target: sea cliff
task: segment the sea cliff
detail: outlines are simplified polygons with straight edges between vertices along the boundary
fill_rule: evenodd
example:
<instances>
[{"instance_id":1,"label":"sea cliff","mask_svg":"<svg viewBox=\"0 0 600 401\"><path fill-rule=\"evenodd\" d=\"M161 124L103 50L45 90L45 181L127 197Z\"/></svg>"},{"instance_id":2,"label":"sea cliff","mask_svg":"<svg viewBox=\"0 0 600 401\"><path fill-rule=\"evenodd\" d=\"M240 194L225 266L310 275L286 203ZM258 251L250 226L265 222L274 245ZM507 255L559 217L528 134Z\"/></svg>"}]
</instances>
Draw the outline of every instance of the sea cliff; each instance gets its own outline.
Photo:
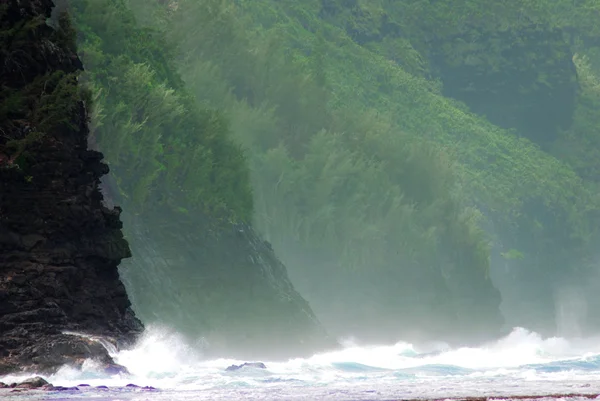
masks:
<instances>
[{"instance_id":1,"label":"sea cliff","mask_svg":"<svg viewBox=\"0 0 600 401\"><path fill-rule=\"evenodd\" d=\"M3 1L0 7L0 201L0 375L22 370L52 372L64 364L79 365L87 358L95 358L111 371L123 369L114 364L106 349L95 339L100 337L118 346L132 343L144 327L132 311L125 289L119 278L118 265L122 259L130 256L129 246L121 233L120 208L105 208L99 187L100 177L109 171L101 153L87 149L88 123L86 94L79 85L78 72L83 67L76 54L73 30L66 15L51 21L52 0Z\"/></svg>"}]
</instances>

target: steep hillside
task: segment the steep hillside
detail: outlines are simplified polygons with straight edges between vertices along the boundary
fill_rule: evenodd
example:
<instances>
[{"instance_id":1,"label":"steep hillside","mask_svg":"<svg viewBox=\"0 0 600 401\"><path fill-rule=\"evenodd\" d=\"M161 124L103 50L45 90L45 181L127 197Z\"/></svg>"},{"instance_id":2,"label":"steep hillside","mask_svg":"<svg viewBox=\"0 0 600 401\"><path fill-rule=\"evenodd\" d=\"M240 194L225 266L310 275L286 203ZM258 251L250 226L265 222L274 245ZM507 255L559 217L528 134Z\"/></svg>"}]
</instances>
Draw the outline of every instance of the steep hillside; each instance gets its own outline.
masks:
<instances>
[{"instance_id":1,"label":"steep hillside","mask_svg":"<svg viewBox=\"0 0 600 401\"><path fill-rule=\"evenodd\" d=\"M352 95L341 96L334 79L365 79L365 86L372 78L353 66L344 47L337 49L325 30L314 36L278 7L252 2L239 9L232 2L214 1L205 2L185 1L165 4L165 8L138 14L154 27L166 27L165 35L179 52L178 62L188 88L202 104L220 109L232 119L231 130L246 150L251 165L255 210L255 221L289 269L292 280L330 330L337 335L354 335L366 340L392 341L402 336L476 340L498 333L502 322L498 308L501 298L490 282L488 244L478 225L479 211L468 207L455 191L456 176L451 155L403 132L384 112L355 103L361 99L360 84L345 85ZM332 78L330 63L337 59L345 69ZM256 28L259 21L268 29Z\"/></svg>"},{"instance_id":2,"label":"steep hillside","mask_svg":"<svg viewBox=\"0 0 600 401\"><path fill-rule=\"evenodd\" d=\"M92 138L111 164L114 179L105 186L106 196L124 206L125 233L135 257L121 271L136 310L146 324L153 322L170 325L195 341L200 339L206 354L237 357L287 357L310 354L318 349L335 345L327 336L304 299L295 291L288 278L285 268L277 259L269 245L263 242L248 223L253 213L253 203L247 163L242 151L229 137L229 123L221 111L203 107L188 92L173 63L173 50L154 28L140 28L125 1L118 0L75 0L68 2L79 32L81 56L87 72L84 78L95 99L95 106L92 117Z\"/></svg>"},{"instance_id":3,"label":"steep hillside","mask_svg":"<svg viewBox=\"0 0 600 401\"><path fill-rule=\"evenodd\" d=\"M593 292L598 275L597 257L599 205L593 158L598 130L594 126L598 113L594 106L594 75L590 58L597 54L597 27L592 21L600 12L600 5L592 1L573 2L558 0L544 2L496 3L463 0L457 1L421 2L357 1L349 8L334 0L320 10L321 18L343 29L354 43L410 73L440 84L439 94L463 101L479 117L471 118L460 110L461 106L430 95L391 111L400 126L415 135L432 134L433 141L451 149L461 166L462 188L488 219L486 227L493 240L493 276L503 295L504 311L510 325L531 327L549 334L578 335L600 329ZM419 99L404 83L395 87L386 104ZM484 122L482 118L511 132L498 129ZM358 27L370 27L368 37ZM565 314L578 317L563 321ZM380 90L376 98L386 99Z\"/></svg>"},{"instance_id":4,"label":"steep hillside","mask_svg":"<svg viewBox=\"0 0 600 401\"><path fill-rule=\"evenodd\" d=\"M161 31L177 52L182 77L199 102L224 111L231 118L233 134L246 149L252 168L256 223L288 267L293 281L314 307L319 317L336 332L387 338L416 330L449 337L480 338L497 332L502 322L498 314L499 296L489 277L502 289L507 326L522 325L550 334L556 332L564 291L584 294L595 271L599 200L597 190L571 159L558 157L561 137L581 150L581 141L565 134L575 127L592 137L589 102L583 102L573 52L592 51L594 2L524 2L520 7L477 1L271 1L186 0L157 3L155 9L142 9L140 1L130 1L143 22ZM591 307L577 324L583 332L597 329L598 316ZM595 302L590 291L580 302ZM370 327L389 327L373 335Z\"/></svg>"}]
</instances>

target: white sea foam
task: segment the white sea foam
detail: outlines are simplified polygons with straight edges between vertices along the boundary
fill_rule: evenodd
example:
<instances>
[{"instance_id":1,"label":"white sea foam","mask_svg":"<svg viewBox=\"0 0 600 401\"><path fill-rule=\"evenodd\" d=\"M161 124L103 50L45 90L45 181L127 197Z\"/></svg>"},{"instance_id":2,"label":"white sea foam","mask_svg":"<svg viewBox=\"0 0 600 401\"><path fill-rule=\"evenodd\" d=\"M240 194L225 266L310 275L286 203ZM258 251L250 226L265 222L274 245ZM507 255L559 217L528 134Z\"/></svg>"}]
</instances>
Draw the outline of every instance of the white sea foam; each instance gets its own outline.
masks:
<instances>
[{"instance_id":1,"label":"white sea foam","mask_svg":"<svg viewBox=\"0 0 600 401\"><path fill-rule=\"evenodd\" d=\"M267 369L246 368L233 372L224 371L228 365L246 362L228 359L204 360L200 350L176 332L165 328L151 326L133 349L121 351L115 355L116 362L128 368L132 376L116 375L109 377L100 373L97 365L92 360L85 363L81 371L65 367L47 379L54 384L69 387L84 383L94 386L104 385L114 388L134 383L140 386L152 386L163 390L143 399L181 400L190 398L225 399L245 398L256 399L376 399L492 395L562 393L600 393L600 342L594 339L580 340L568 340L561 338L545 338L521 328L516 328L507 337L480 347L451 349L439 343L436 351L424 353L418 347L402 342L385 346L358 346L347 340L341 349L283 362L262 361L267 365ZM119 399L134 397L130 394L119 393ZM72 393L69 398L78 396Z\"/></svg>"}]
</instances>

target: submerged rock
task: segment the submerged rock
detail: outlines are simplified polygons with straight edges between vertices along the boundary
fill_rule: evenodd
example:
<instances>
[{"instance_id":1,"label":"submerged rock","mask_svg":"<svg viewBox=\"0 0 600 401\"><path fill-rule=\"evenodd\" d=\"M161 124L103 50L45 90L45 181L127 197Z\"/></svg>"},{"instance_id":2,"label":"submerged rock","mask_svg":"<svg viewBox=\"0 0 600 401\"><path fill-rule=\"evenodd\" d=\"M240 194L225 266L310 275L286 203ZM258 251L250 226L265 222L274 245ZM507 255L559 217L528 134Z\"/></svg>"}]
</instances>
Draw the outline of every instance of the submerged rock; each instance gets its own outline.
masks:
<instances>
[{"instance_id":1,"label":"submerged rock","mask_svg":"<svg viewBox=\"0 0 600 401\"><path fill-rule=\"evenodd\" d=\"M255 368L266 369L267 368L265 364L261 362L253 362L249 363L244 363L240 365L232 365L226 368L226 371L236 371L245 367L251 367Z\"/></svg>"},{"instance_id":2,"label":"submerged rock","mask_svg":"<svg viewBox=\"0 0 600 401\"><path fill-rule=\"evenodd\" d=\"M120 374L125 374L129 375L130 374L127 368L124 366L114 363L109 363L103 368L104 373L111 375Z\"/></svg>"},{"instance_id":3,"label":"submerged rock","mask_svg":"<svg viewBox=\"0 0 600 401\"><path fill-rule=\"evenodd\" d=\"M80 391L78 387L71 387L57 386L53 388L53 390L58 391Z\"/></svg>"}]
</instances>

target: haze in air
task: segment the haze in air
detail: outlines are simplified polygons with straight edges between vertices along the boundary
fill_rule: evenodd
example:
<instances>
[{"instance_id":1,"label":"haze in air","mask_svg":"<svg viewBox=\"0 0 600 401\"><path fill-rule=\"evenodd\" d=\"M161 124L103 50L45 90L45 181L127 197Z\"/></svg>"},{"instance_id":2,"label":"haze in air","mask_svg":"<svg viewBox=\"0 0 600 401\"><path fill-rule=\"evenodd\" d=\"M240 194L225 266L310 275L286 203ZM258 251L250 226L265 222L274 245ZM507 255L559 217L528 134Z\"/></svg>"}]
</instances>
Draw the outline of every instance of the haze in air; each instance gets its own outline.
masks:
<instances>
[{"instance_id":1,"label":"haze in air","mask_svg":"<svg viewBox=\"0 0 600 401\"><path fill-rule=\"evenodd\" d=\"M81 370L65 367L48 377L52 383L123 386L132 380L159 388L155 399L181 400L189 396L216 399L388 399L600 393L600 302L596 295L600 285L600 8L594 0L571 1L397 0L61 0L55 12L67 11L77 33L77 50L85 69L79 82L91 91L89 145L101 151L111 169L101 185L106 204L122 206L123 231L133 254L118 267L135 313L147 328L135 346L113 353L116 362L128 368L132 376L97 376L92 362ZM266 369L250 367L227 373L227 365L264 361Z\"/></svg>"}]
</instances>

